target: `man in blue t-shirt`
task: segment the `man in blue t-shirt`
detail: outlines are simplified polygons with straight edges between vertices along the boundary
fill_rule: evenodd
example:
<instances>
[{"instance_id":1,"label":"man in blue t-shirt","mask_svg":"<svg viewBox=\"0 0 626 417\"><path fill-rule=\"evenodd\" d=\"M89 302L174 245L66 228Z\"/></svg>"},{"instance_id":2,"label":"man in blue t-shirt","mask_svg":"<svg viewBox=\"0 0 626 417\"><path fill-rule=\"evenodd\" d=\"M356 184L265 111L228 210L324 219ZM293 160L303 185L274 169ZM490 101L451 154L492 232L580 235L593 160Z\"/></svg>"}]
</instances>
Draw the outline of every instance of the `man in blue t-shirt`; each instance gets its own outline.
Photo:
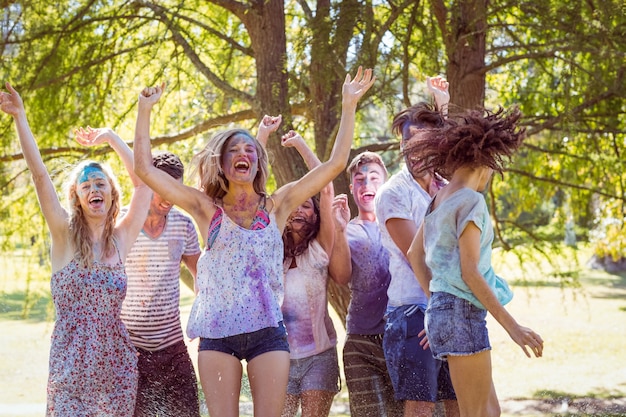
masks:
<instances>
[{"instance_id":1,"label":"man in blue t-shirt","mask_svg":"<svg viewBox=\"0 0 626 417\"><path fill-rule=\"evenodd\" d=\"M395 400L392 384L388 373L383 350L384 316L387 305L387 290L390 280L388 251L383 247L374 211L374 198L379 188L387 179L387 171L380 156L372 152L363 152L355 157L346 170L350 178L350 190L358 210L358 216L351 220L346 194L336 196L333 206L336 228L335 243L328 271L334 279L350 286L351 298L347 318L347 336L343 351L343 365L349 394L350 412L352 417L402 416L402 403Z\"/></svg>"}]
</instances>

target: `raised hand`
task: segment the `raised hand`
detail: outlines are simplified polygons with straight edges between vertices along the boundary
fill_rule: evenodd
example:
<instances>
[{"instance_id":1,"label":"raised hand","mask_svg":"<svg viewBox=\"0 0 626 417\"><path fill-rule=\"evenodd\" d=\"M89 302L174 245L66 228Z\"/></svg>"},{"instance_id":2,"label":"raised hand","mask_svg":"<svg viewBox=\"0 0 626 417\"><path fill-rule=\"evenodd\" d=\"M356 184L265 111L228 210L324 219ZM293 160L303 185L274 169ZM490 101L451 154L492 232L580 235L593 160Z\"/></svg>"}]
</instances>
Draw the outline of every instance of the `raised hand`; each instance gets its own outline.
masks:
<instances>
[{"instance_id":1,"label":"raised hand","mask_svg":"<svg viewBox=\"0 0 626 417\"><path fill-rule=\"evenodd\" d=\"M103 128L94 128L87 126L86 128L80 127L74 130L75 138L78 143L84 146L94 146L99 145L105 143L110 143L110 141L118 137L116 133L111 129L107 127Z\"/></svg>"},{"instance_id":2,"label":"raised hand","mask_svg":"<svg viewBox=\"0 0 626 417\"><path fill-rule=\"evenodd\" d=\"M166 86L165 81L161 85L152 87L147 87L142 90L139 96L139 107L147 107L151 108L155 104L158 102Z\"/></svg>"},{"instance_id":3,"label":"raised hand","mask_svg":"<svg viewBox=\"0 0 626 417\"><path fill-rule=\"evenodd\" d=\"M274 116L265 115L262 119L259 126L259 131L264 130L268 135L276 131L280 125L282 121L282 115Z\"/></svg>"},{"instance_id":4,"label":"raised hand","mask_svg":"<svg viewBox=\"0 0 626 417\"><path fill-rule=\"evenodd\" d=\"M269 135L274 132L278 129L282 121L282 115L274 116L265 115L262 119L259 125L257 134L256 139L264 146L266 146Z\"/></svg>"},{"instance_id":5,"label":"raised hand","mask_svg":"<svg viewBox=\"0 0 626 417\"><path fill-rule=\"evenodd\" d=\"M304 143L304 140L301 135L294 131L295 130L291 130L285 134L281 137L281 145L284 147L294 147L298 144L296 143L300 141Z\"/></svg>"},{"instance_id":6,"label":"raised hand","mask_svg":"<svg viewBox=\"0 0 626 417\"><path fill-rule=\"evenodd\" d=\"M6 81L5 85L8 92L0 92L0 110L14 117L18 115L18 113L24 113L24 107L23 102L20 96L14 88Z\"/></svg>"},{"instance_id":7,"label":"raised hand","mask_svg":"<svg viewBox=\"0 0 626 417\"><path fill-rule=\"evenodd\" d=\"M342 101L343 105L354 105L355 107L358 101L369 89L373 84L376 78L373 75L373 70L369 68L364 70L360 65L353 80L348 73L343 85L342 94L343 94Z\"/></svg>"},{"instance_id":8,"label":"raised hand","mask_svg":"<svg viewBox=\"0 0 626 417\"><path fill-rule=\"evenodd\" d=\"M332 206L333 216L336 228L337 229L342 231L345 230L350 220L350 211L348 203L348 198L346 194L340 194L335 197Z\"/></svg>"},{"instance_id":9,"label":"raised hand","mask_svg":"<svg viewBox=\"0 0 626 417\"><path fill-rule=\"evenodd\" d=\"M450 100L449 88L449 84L446 79L440 76L434 77L427 77L427 87L429 91L433 94L436 103L439 110L447 110L447 106Z\"/></svg>"}]
</instances>

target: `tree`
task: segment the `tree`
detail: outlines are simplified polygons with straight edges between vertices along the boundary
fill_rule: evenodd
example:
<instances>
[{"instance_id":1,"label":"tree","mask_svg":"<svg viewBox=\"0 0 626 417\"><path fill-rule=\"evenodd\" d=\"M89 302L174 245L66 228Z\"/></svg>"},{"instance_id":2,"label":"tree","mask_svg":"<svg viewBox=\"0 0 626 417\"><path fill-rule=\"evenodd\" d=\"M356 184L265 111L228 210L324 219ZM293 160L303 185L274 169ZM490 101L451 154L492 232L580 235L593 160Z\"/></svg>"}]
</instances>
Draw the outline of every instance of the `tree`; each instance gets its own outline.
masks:
<instances>
[{"instance_id":1,"label":"tree","mask_svg":"<svg viewBox=\"0 0 626 417\"><path fill-rule=\"evenodd\" d=\"M283 132L293 126L312 142L322 161L328 157L339 119L340 87L346 72L354 73L356 65L374 66L378 81L361 108L354 153L366 148L383 152L392 172L397 166L397 141L389 136L389 122L396 111L426 97L422 86L425 76L444 72L451 84L452 103L458 108L519 104L526 117L528 137L522 158L518 158L504 181L493 181L491 204L501 245L513 247L521 231L523 239L549 240L537 228L537 223L563 222L568 215L587 229L603 218L616 218L624 228L624 65L626 20L619 0L556 1L414 0L279 1L121 0L110 1L84 0L52 3L7 1L3 4L0 74L14 83L23 96L46 162L59 173L77 158L96 155L107 150L85 150L73 146L68 134L75 126L107 124L130 138L137 92L144 86L165 80L169 85L154 122L155 145L172 147L187 160L206 140L205 135L231 122L253 129L264 114L283 114ZM3 245L7 247L38 234L44 243L45 234L8 119L0 119L2 149L0 183L4 198L0 206ZM275 140L269 143L276 186L303 175L306 168L295 152L281 148ZM343 317L347 304L346 289L332 288L331 301ZM347 191L347 180L342 175L335 183L338 192Z\"/></svg>"}]
</instances>

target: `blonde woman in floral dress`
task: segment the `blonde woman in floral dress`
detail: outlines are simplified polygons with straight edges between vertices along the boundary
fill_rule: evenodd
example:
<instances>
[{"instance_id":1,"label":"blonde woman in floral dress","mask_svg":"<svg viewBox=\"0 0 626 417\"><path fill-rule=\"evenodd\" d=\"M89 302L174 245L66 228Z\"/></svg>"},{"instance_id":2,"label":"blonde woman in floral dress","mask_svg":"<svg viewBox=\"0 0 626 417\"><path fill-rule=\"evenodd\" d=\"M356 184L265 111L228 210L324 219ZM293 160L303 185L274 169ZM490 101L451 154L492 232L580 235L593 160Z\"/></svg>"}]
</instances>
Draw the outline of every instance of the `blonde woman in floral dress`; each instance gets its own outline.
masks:
<instances>
[{"instance_id":1,"label":"blonde woman in floral dress","mask_svg":"<svg viewBox=\"0 0 626 417\"><path fill-rule=\"evenodd\" d=\"M47 416L112 416L127 417L133 414L137 383L136 354L125 328L120 319L120 310L126 291L126 275L124 269L124 261L142 227L150 202L151 190L134 175L132 169L132 153L119 136L109 129L77 129L76 140L87 147L107 142L120 156L130 173L135 188L127 217L115 223L120 204L120 194L114 177L106 167L96 162L86 161L76 166L67 180L68 209L63 207L42 159L27 120L23 103L18 93L7 83L7 92L0 92L0 109L14 118L23 154L31 173L41 208L51 234L51 291L57 314L50 350L47 410Z\"/></svg>"}]
</instances>

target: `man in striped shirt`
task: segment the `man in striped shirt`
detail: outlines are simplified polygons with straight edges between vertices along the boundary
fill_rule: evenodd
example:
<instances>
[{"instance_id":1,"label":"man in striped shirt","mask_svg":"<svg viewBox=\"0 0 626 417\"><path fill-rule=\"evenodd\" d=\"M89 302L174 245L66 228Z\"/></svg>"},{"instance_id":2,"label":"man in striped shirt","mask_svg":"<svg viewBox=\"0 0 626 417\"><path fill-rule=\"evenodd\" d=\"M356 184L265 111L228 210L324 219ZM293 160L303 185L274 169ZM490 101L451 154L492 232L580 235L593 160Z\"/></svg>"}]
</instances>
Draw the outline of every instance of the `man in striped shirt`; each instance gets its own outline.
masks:
<instances>
[{"instance_id":1,"label":"man in striped shirt","mask_svg":"<svg viewBox=\"0 0 626 417\"><path fill-rule=\"evenodd\" d=\"M154 192L148 216L141 232L127 258L125 266L128 279L127 294L122 308L121 317L139 354L139 379L135 417L161 416L199 417L198 388L196 374L185 344L181 325L179 305L180 295L180 265L182 260L195 279L197 261L200 255L197 233L191 219L174 208L170 203ZM153 156L153 165L181 181L184 173L183 164L177 156L168 151Z\"/></svg>"}]
</instances>

